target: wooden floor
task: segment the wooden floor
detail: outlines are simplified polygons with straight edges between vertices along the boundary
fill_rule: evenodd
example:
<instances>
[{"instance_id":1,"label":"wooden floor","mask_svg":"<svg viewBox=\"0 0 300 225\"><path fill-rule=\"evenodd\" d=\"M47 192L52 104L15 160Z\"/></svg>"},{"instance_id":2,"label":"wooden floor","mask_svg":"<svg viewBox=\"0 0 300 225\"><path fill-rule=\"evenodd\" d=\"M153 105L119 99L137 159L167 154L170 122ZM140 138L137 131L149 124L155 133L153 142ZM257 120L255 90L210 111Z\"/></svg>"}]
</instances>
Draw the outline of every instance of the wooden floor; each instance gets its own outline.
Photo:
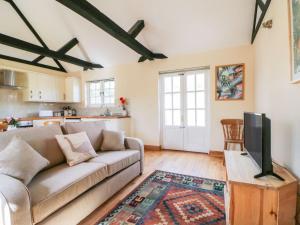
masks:
<instances>
[{"instance_id":1,"label":"wooden floor","mask_svg":"<svg viewBox=\"0 0 300 225\"><path fill-rule=\"evenodd\" d=\"M90 215L84 220L79 225L93 225L97 223L99 219L111 210L122 200L148 176L156 170L160 170L206 178L216 179L221 180L225 180L225 168L223 165L223 159L210 156L206 154L186 152L172 151L145 151L145 166L143 175L137 178L127 185L123 190L118 193L104 204L97 209Z\"/></svg>"}]
</instances>

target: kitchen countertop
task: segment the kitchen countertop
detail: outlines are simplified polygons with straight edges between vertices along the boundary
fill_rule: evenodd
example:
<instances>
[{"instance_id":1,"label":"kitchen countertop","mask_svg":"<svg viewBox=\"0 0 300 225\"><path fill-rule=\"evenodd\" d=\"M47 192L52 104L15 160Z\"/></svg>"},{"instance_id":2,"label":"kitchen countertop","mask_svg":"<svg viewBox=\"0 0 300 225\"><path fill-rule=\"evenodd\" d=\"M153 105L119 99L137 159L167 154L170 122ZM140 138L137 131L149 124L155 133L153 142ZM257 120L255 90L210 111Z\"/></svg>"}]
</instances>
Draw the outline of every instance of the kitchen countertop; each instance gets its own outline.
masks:
<instances>
[{"instance_id":1,"label":"kitchen countertop","mask_svg":"<svg viewBox=\"0 0 300 225\"><path fill-rule=\"evenodd\" d=\"M80 119L84 118L99 119L115 119L130 118L130 116L70 116L52 117L40 117L36 116L38 117L32 117L18 118L19 121L31 121L36 120L59 119L76 119L80 118Z\"/></svg>"}]
</instances>

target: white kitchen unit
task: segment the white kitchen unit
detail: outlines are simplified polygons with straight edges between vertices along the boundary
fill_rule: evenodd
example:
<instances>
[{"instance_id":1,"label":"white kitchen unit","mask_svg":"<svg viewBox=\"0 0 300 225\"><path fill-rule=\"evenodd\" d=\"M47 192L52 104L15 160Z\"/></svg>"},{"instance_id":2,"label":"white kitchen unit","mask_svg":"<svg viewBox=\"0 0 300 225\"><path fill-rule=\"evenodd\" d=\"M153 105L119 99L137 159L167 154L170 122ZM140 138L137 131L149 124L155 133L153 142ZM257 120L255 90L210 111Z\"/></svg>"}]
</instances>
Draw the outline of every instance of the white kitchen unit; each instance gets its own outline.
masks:
<instances>
[{"instance_id":1,"label":"white kitchen unit","mask_svg":"<svg viewBox=\"0 0 300 225\"><path fill-rule=\"evenodd\" d=\"M105 123L106 129L116 131L124 131L126 136L131 136L131 123L130 118L119 118L115 119L97 118L82 118L81 121L105 121Z\"/></svg>"},{"instance_id":2,"label":"white kitchen unit","mask_svg":"<svg viewBox=\"0 0 300 225\"><path fill-rule=\"evenodd\" d=\"M23 97L24 101L35 102L61 102L76 103L80 102L81 96L80 79L73 77L67 77L50 75L39 73L27 73L26 76L26 85L25 83L26 88L23 93Z\"/></svg>"},{"instance_id":3,"label":"white kitchen unit","mask_svg":"<svg viewBox=\"0 0 300 225\"><path fill-rule=\"evenodd\" d=\"M33 127L38 127L45 126L45 122L51 121L52 123L52 121L55 122L60 122L61 125L65 124L64 123L64 119L62 118L48 119L44 118L46 119L34 120L33 121Z\"/></svg>"},{"instance_id":4,"label":"white kitchen unit","mask_svg":"<svg viewBox=\"0 0 300 225\"><path fill-rule=\"evenodd\" d=\"M66 92L65 98L66 96L65 100L66 102L70 102L77 103L81 102L81 81L79 78L75 77L67 77L65 80L65 94Z\"/></svg>"}]
</instances>

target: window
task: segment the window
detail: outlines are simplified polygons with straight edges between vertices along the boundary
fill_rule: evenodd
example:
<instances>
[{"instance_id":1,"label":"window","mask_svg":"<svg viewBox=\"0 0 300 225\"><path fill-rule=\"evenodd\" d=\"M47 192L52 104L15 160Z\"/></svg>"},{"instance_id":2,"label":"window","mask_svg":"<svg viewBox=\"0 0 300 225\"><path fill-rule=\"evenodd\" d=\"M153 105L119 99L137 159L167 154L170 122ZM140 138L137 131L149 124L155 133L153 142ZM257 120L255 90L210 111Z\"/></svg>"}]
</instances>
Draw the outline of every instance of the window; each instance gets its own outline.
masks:
<instances>
[{"instance_id":1,"label":"window","mask_svg":"<svg viewBox=\"0 0 300 225\"><path fill-rule=\"evenodd\" d=\"M91 81L87 82L87 105L93 107L105 105L113 105L115 102L115 80L113 79L107 79L109 80L105 80Z\"/></svg>"}]
</instances>

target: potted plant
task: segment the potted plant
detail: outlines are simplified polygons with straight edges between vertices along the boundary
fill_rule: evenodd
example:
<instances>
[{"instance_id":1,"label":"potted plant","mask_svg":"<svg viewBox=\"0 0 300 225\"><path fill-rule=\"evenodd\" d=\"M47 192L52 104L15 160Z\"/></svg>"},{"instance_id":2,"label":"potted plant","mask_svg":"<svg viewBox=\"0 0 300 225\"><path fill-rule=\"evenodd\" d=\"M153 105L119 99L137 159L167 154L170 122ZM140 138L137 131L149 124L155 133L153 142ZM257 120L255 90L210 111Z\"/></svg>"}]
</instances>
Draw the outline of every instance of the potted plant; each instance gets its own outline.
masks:
<instances>
[{"instance_id":1,"label":"potted plant","mask_svg":"<svg viewBox=\"0 0 300 225\"><path fill-rule=\"evenodd\" d=\"M123 116L127 116L128 114L128 112L126 108L127 101L126 98L122 97L119 98L121 99L119 99L122 110L122 114Z\"/></svg>"},{"instance_id":2,"label":"potted plant","mask_svg":"<svg viewBox=\"0 0 300 225\"><path fill-rule=\"evenodd\" d=\"M8 126L7 130L9 130L16 129L18 124L18 119L13 117L7 117L5 120L5 124L6 122Z\"/></svg>"}]
</instances>

